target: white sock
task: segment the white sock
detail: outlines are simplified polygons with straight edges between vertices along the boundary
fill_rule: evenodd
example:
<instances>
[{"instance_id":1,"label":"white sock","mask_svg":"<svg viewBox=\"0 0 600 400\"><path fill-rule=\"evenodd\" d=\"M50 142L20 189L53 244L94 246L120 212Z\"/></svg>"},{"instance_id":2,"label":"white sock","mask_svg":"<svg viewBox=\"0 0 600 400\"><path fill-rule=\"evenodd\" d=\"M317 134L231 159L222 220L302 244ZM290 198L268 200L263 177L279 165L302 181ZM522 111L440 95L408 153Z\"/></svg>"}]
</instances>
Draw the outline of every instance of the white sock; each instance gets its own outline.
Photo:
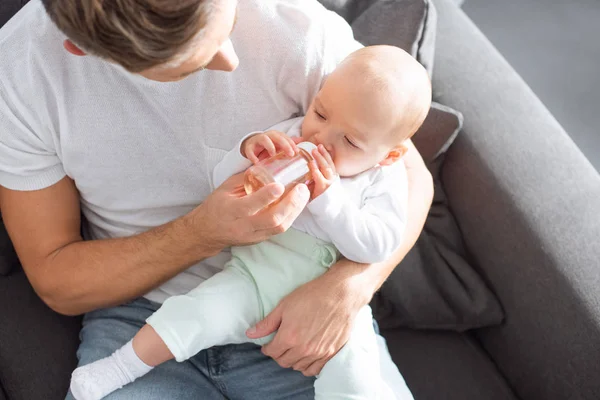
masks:
<instances>
[{"instance_id":1,"label":"white sock","mask_svg":"<svg viewBox=\"0 0 600 400\"><path fill-rule=\"evenodd\" d=\"M98 400L127 384L148 373L153 367L147 365L138 357L133 348L131 340L121 348L117 350L110 356L87 365L77 368L72 374L70 389L76 400Z\"/></svg>"}]
</instances>

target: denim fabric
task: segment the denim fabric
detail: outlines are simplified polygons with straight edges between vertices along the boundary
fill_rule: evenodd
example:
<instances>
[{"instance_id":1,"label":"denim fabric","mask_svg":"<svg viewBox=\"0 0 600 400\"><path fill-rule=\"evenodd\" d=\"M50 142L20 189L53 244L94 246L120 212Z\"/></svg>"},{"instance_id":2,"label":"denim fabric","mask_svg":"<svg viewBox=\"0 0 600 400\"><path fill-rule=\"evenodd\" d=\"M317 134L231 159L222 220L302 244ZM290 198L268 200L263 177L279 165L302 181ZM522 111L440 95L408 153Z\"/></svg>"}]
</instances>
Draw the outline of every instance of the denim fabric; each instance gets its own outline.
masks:
<instances>
[{"instance_id":1,"label":"denim fabric","mask_svg":"<svg viewBox=\"0 0 600 400\"><path fill-rule=\"evenodd\" d=\"M187 361L179 363L174 360L162 364L143 377L106 397L106 400L133 400L137 399L152 400L220 400L224 399L241 400L314 399L314 378L308 378L293 370L281 368L274 360L262 354L260 347L254 344L241 344L212 347L199 353ZM98 310L85 315L80 335L81 343L77 353L79 367L109 355L132 338L144 324L146 319L161 306L142 298L121 306ZM393 388L399 399L412 399L403 379L388 354L386 348L381 348L379 352L385 352L384 360L388 364L382 374L389 386ZM386 342L378 335L380 345L384 347ZM72 394L68 393L66 399L73 400Z\"/></svg>"}]
</instances>

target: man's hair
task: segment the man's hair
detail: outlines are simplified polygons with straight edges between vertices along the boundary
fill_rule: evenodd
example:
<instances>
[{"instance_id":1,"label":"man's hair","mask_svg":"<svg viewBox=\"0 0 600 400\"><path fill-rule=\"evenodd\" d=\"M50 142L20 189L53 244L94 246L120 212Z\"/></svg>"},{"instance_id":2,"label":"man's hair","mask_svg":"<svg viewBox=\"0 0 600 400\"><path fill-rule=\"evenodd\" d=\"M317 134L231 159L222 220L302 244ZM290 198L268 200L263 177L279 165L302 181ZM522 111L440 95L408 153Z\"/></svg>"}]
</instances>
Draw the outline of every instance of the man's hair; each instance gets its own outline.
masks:
<instances>
[{"instance_id":1,"label":"man's hair","mask_svg":"<svg viewBox=\"0 0 600 400\"><path fill-rule=\"evenodd\" d=\"M86 52L119 64L131 72L138 72L167 63L176 63L189 48L194 45L195 39L201 34L218 0L42 0L46 10L51 19L64 34L75 44Z\"/></svg>"}]
</instances>

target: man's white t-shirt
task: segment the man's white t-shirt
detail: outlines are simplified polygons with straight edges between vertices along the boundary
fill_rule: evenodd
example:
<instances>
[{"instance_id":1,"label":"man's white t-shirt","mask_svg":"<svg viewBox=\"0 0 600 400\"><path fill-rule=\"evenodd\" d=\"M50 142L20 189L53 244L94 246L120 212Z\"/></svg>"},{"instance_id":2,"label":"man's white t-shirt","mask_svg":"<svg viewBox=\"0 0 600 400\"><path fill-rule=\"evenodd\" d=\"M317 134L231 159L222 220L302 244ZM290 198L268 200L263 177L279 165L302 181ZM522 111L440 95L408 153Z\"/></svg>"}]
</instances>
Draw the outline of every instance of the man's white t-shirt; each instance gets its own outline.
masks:
<instances>
[{"instance_id":1,"label":"man's white t-shirt","mask_svg":"<svg viewBox=\"0 0 600 400\"><path fill-rule=\"evenodd\" d=\"M180 82L164 83L151 81L95 57L75 57L61 47L65 36L52 24L39 0L33 0L0 30L0 185L13 190L36 190L51 186L66 176L73 179L80 194L82 211L89 224L85 228L86 239L118 238L137 234L173 220L191 211L209 195L212 169L246 132L262 130L294 116L304 114L326 75L347 55L359 47L347 23L315 0L240 0L238 13L239 18L231 39L241 62L235 72L201 71ZM169 296L185 293L220 270L230 258L228 251L191 267L145 296L150 300L162 302Z\"/></svg>"}]
</instances>

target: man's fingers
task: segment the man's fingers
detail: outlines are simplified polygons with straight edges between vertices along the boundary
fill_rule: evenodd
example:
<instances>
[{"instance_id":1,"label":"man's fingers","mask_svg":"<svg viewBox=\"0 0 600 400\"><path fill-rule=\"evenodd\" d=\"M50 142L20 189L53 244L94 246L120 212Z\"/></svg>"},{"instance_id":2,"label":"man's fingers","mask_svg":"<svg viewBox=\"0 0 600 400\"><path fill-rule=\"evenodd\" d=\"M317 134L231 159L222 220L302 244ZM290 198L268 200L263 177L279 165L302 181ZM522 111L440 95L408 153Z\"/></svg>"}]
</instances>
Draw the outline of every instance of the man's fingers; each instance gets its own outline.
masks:
<instances>
[{"instance_id":1,"label":"man's fingers","mask_svg":"<svg viewBox=\"0 0 600 400\"><path fill-rule=\"evenodd\" d=\"M306 185L299 184L281 199L278 203L258 214L254 218L252 222L255 231L265 231L268 236L275 234L284 232L297 217L304 208L309 200L310 194Z\"/></svg>"},{"instance_id":2,"label":"man's fingers","mask_svg":"<svg viewBox=\"0 0 600 400\"><path fill-rule=\"evenodd\" d=\"M246 173L242 172L237 174L233 175L223 182L220 188L230 193L231 193L244 186L245 174Z\"/></svg>"},{"instance_id":3,"label":"man's fingers","mask_svg":"<svg viewBox=\"0 0 600 400\"><path fill-rule=\"evenodd\" d=\"M318 375L328 360L326 359L319 359L313 363L306 369L302 371L303 375L309 377Z\"/></svg>"},{"instance_id":4,"label":"man's fingers","mask_svg":"<svg viewBox=\"0 0 600 400\"><path fill-rule=\"evenodd\" d=\"M281 367L286 368L291 368L295 366L299 361L303 359L303 357L298 351L294 351L294 349L290 349L275 360ZM309 365L313 364L309 361ZM315 361L314 359L311 361Z\"/></svg>"},{"instance_id":5,"label":"man's fingers","mask_svg":"<svg viewBox=\"0 0 600 400\"><path fill-rule=\"evenodd\" d=\"M254 215L265 208L278 199L279 199L284 192L284 187L279 183L271 183L261 188L257 191L241 199L241 205L240 209L244 217L245 216L250 216Z\"/></svg>"},{"instance_id":6,"label":"man's fingers","mask_svg":"<svg viewBox=\"0 0 600 400\"><path fill-rule=\"evenodd\" d=\"M277 307L263 319L255 325L247 330L246 334L249 338L254 339L264 337L273 333L278 329L281 323L282 319L282 315L283 307Z\"/></svg>"},{"instance_id":7,"label":"man's fingers","mask_svg":"<svg viewBox=\"0 0 600 400\"><path fill-rule=\"evenodd\" d=\"M292 367L293 369L297 371L301 371L301 372L305 370L316 361L313 357L304 357L297 361Z\"/></svg>"},{"instance_id":8,"label":"man's fingers","mask_svg":"<svg viewBox=\"0 0 600 400\"><path fill-rule=\"evenodd\" d=\"M265 345L261 348L262 353L272 358L277 361L281 357L288 351L288 347L283 344L282 341L277 334L274 339L269 343Z\"/></svg>"}]
</instances>

